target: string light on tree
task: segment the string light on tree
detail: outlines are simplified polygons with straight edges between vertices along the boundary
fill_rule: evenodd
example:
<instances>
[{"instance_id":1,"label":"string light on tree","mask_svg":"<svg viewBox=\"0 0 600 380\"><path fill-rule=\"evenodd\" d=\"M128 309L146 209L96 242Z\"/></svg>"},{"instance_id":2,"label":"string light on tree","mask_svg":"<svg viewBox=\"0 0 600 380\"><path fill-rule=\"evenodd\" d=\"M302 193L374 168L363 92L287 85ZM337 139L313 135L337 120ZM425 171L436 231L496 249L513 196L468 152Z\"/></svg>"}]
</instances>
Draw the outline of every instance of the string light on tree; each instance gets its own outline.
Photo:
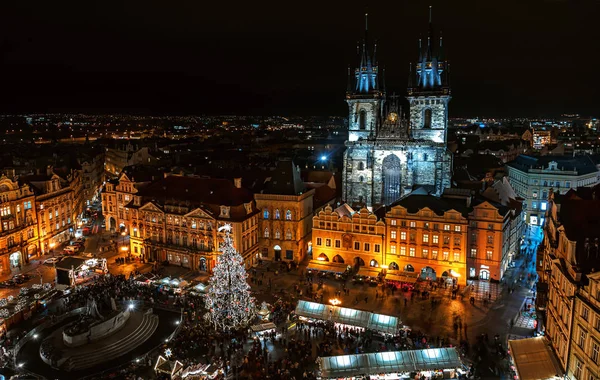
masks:
<instances>
[{"instance_id":1,"label":"string light on tree","mask_svg":"<svg viewBox=\"0 0 600 380\"><path fill-rule=\"evenodd\" d=\"M231 233L231 225L227 224L217 230L221 232L225 232L224 243L220 249L221 253L213 270L213 274L209 281L210 287L206 296L207 318L217 330L226 331L235 330L247 326L255 317L256 310L254 298L250 294L250 288L247 282L247 275L241 255L234 249Z\"/></svg>"}]
</instances>

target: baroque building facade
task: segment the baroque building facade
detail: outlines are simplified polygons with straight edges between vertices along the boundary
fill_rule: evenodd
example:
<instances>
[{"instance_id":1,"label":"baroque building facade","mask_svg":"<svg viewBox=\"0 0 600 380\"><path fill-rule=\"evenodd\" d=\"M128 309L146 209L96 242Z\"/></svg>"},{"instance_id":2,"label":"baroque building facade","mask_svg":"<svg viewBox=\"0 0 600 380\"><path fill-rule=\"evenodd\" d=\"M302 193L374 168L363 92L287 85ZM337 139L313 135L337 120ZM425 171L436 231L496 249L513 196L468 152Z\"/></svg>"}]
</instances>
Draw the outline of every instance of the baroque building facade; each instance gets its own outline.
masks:
<instances>
[{"instance_id":1,"label":"baroque building facade","mask_svg":"<svg viewBox=\"0 0 600 380\"><path fill-rule=\"evenodd\" d=\"M241 179L236 179L233 183L227 180L173 175L168 176L140 189L133 195L131 200L125 207L128 211L124 213L126 227L130 236L130 252L145 259L162 262L167 261L171 264L189 268L195 270L210 272L215 265L224 237L224 232L218 232L219 228L226 224L231 224L234 247L242 255L246 268L250 267L258 255L258 236L259 212L255 204L252 193L241 187Z\"/></svg>"},{"instance_id":2,"label":"baroque building facade","mask_svg":"<svg viewBox=\"0 0 600 380\"><path fill-rule=\"evenodd\" d=\"M29 258L36 255L39 251L38 239L37 216L36 211L35 194L29 185L7 177L3 175L0 179L0 216L1 220L0 231L0 273L5 274L17 269L24 264L29 262Z\"/></svg>"},{"instance_id":3,"label":"baroque building facade","mask_svg":"<svg viewBox=\"0 0 600 380\"><path fill-rule=\"evenodd\" d=\"M598 379L600 375L598 364L600 360L600 273L598 269L600 265L600 231L597 227L600 220L600 185L593 188L581 188L559 195L551 192L548 200L547 221L544 227L544 241L540 248L543 255L539 288L544 290L546 294L538 296L537 308L545 311L545 321L546 335L551 343L567 379Z\"/></svg>"},{"instance_id":4,"label":"baroque building facade","mask_svg":"<svg viewBox=\"0 0 600 380\"><path fill-rule=\"evenodd\" d=\"M367 36L367 30L361 47L359 64L353 74L348 69L348 87L345 98L349 108L349 133L344 156L343 185L343 197L351 205L365 206L371 211L382 205L389 205L419 185L431 186L434 194L439 196L451 185L452 155L447 148L448 104L451 99L447 63L442 56L442 39L435 43L430 13L429 32L426 44L419 40L419 56L415 68L411 65L407 100L410 106L409 117L405 120L397 97L391 96L388 102L376 57L376 46L371 50Z\"/></svg>"}]
</instances>

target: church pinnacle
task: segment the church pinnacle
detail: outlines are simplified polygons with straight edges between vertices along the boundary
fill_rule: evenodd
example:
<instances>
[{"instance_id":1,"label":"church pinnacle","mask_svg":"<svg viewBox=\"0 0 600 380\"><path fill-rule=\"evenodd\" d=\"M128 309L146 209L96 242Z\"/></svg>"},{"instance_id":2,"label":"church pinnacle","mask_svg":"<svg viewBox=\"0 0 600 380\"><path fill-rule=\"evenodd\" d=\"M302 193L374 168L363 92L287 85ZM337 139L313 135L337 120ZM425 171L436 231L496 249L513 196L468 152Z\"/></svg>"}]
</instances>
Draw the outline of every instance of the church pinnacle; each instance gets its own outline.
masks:
<instances>
[{"instance_id":1,"label":"church pinnacle","mask_svg":"<svg viewBox=\"0 0 600 380\"><path fill-rule=\"evenodd\" d=\"M365 32L362 44L357 48L360 56L359 65L355 70L354 77L355 84L349 94L359 95L360 94L370 94L379 91L378 72L378 66L376 60L375 61L377 45L375 44L371 50L368 37L368 13L365 13Z\"/></svg>"}]
</instances>

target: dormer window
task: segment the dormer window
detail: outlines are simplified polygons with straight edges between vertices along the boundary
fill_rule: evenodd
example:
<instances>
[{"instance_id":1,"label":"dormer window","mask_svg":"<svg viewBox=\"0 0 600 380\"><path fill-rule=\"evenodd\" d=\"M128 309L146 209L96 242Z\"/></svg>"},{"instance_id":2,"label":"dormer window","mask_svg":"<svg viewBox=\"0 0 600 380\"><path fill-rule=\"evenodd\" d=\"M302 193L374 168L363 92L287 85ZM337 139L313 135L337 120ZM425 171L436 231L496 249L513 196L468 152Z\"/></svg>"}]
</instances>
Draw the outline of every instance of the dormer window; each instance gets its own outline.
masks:
<instances>
[{"instance_id":1,"label":"dormer window","mask_svg":"<svg viewBox=\"0 0 600 380\"><path fill-rule=\"evenodd\" d=\"M231 217L230 216L230 207L228 206L221 206L220 209L220 217L227 218Z\"/></svg>"},{"instance_id":2,"label":"dormer window","mask_svg":"<svg viewBox=\"0 0 600 380\"><path fill-rule=\"evenodd\" d=\"M249 203L245 203L244 206L247 214L250 214L252 211L252 204L250 201Z\"/></svg>"},{"instance_id":3,"label":"dormer window","mask_svg":"<svg viewBox=\"0 0 600 380\"><path fill-rule=\"evenodd\" d=\"M275 211L275 219L279 220L281 218L280 211L281 210L277 209Z\"/></svg>"}]
</instances>

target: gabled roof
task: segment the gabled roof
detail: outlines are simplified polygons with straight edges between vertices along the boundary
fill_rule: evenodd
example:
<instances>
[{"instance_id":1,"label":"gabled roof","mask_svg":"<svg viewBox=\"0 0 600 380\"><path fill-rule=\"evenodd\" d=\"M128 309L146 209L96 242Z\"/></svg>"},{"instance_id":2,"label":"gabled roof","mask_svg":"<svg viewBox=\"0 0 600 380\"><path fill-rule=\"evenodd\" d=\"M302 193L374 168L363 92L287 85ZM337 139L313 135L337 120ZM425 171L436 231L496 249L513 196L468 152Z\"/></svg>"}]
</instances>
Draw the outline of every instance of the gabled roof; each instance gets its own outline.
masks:
<instances>
[{"instance_id":1,"label":"gabled roof","mask_svg":"<svg viewBox=\"0 0 600 380\"><path fill-rule=\"evenodd\" d=\"M265 187L262 193L267 194L290 195L299 195L306 191L306 188L300 177L300 172L298 167L290 160L279 160L276 167L269 180L265 183Z\"/></svg>"},{"instance_id":2,"label":"gabled roof","mask_svg":"<svg viewBox=\"0 0 600 380\"><path fill-rule=\"evenodd\" d=\"M165 200L188 201L193 204L204 204L232 206L240 205L253 201L253 194L248 190L244 188L236 188L231 181L220 179L207 179L198 177L184 176L175 176L171 175L150 185L139 191L137 195L147 199L154 199L160 202L165 202Z\"/></svg>"},{"instance_id":3,"label":"gabled roof","mask_svg":"<svg viewBox=\"0 0 600 380\"><path fill-rule=\"evenodd\" d=\"M413 214L425 208L429 209L441 217L446 212L454 210L462 214L466 218L470 210L467 206L465 200L441 198L431 195L425 195L418 193L411 193L390 205L385 207L385 210L388 211L395 206L401 206L407 209L408 212Z\"/></svg>"}]
</instances>

